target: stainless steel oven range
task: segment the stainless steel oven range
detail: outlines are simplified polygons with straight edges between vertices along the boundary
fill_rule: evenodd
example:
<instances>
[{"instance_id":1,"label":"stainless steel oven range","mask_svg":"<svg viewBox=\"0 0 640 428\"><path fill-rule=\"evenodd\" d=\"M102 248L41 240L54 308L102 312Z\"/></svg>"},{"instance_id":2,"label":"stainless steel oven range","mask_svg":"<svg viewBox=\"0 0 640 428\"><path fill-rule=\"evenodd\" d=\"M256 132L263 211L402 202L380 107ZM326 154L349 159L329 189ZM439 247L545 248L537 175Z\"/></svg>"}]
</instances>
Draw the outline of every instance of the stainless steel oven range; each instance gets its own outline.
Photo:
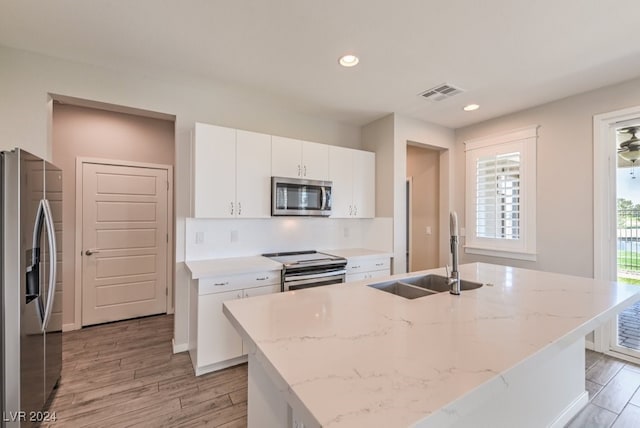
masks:
<instances>
[{"instance_id":1,"label":"stainless steel oven range","mask_svg":"<svg viewBox=\"0 0 640 428\"><path fill-rule=\"evenodd\" d=\"M287 252L264 254L262 255L283 264L281 284L281 290L284 291L296 290L345 282L347 260L345 258L319 252L315 251L302 251L298 252Z\"/></svg>"}]
</instances>

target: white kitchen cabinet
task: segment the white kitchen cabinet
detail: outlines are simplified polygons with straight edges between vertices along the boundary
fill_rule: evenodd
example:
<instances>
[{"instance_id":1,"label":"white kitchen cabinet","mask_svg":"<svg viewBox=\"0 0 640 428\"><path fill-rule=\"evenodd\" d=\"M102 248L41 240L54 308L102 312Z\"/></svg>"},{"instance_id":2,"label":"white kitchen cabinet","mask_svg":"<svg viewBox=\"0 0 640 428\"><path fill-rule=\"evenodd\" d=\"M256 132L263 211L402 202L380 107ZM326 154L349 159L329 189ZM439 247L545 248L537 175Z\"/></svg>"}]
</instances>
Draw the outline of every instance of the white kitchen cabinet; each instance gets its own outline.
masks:
<instances>
[{"instance_id":1,"label":"white kitchen cabinet","mask_svg":"<svg viewBox=\"0 0 640 428\"><path fill-rule=\"evenodd\" d=\"M329 175L328 167L329 159L329 146L324 144L309 142L290 138L273 136L272 141L271 166L272 175L282 177L287 177L318 180L327 180Z\"/></svg>"},{"instance_id":2,"label":"white kitchen cabinet","mask_svg":"<svg viewBox=\"0 0 640 428\"><path fill-rule=\"evenodd\" d=\"M271 213L271 167L270 162L271 152L270 135L238 130L236 145L236 198L237 206L236 217L241 218L269 218ZM222 182L223 186L227 183Z\"/></svg>"},{"instance_id":3,"label":"white kitchen cabinet","mask_svg":"<svg viewBox=\"0 0 640 428\"><path fill-rule=\"evenodd\" d=\"M194 142L194 217L207 218L261 218L270 217L270 207L271 147L269 135L199 123L196 123Z\"/></svg>"},{"instance_id":4,"label":"white kitchen cabinet","mask_svg":"<svg viewBox=\"0 0 640 428\"><path fill-rule=\"evenodd\" d=\"M241 338L223 313L222 308L225 301L237 299L238 295L242 291L231 291L227 292L203 295L198 297L198 354L197 363L199 367L211 365L223 361L239 357L242 355L242 342Z\"/></svg>"},{"instance_id":5,"label":"white kitchen cabinet","mask_svg":"<svg viewBox=\"0 0 640 428\"><path fill-rule=\"evenodd\" d=\"M332 218L375 218L375 153L335 146L330 146L329 151L329 179L333 182L332 191Z\"/></svg>"},{"instance_id":6,"label":"white kitchen cabinet","mask_svg":"<svg viewBox=\"0 0 640 428\"><path fill-rule=\"evenodd\" d=\"M347 258L346 275L346 282L368 279L390 275L390 257L371 256L369 257Z\"/></svg>"},{"instance_id":7,"label":"white kitchen cabinet","mask_svg":"<svg viewBox=\"0 0 640 428\"><path fill-rule=\"evenodd\" d=\"M194 211L195 217L233 217L236 192L236 130L204 124L196 123L195 129L193 158L194 172Z\"/></svg>"},{"instance_id":8,"label":"white kitchen cabinet","mask_svg":"<svg viewBox=\"0 0 640 428\"><path fill-rule=\"evenodd\" d=\"M273 271L223 276L208 278L197 279L190 294L190 330L189 351L196 376L241 363L246 361L247 348L243 343L240 336L223 313L223 303L232 300L252 297L279 292L281 287L280 281L281 271Z\"/></svg>"}]
</instances>

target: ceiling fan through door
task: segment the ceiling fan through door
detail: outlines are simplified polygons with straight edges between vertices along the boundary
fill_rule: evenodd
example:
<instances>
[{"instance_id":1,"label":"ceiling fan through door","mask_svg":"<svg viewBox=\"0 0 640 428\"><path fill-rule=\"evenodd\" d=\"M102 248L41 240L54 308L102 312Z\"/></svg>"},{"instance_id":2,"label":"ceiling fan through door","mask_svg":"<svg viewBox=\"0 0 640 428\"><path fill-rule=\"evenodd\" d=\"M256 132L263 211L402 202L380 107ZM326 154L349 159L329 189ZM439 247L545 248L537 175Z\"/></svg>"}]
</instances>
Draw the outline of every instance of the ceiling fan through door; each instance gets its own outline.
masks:
<instances>
[{"instance_id":1,"label":"ceiling fan through door","mask_svg":"<svg viewBox=\"0 0 640 428\"><path fill-rule=\"evenodd\" d=\"M633 179L635 179L635 163L640 157L640 139L635 135L640 130L640 126L631 126L629 127L621 128L616 131L619 135L626 134L632 135L629 139L620 143L618 150L618 154L621 158L631 162L632 167L631 174Z\"/></svg>"}]
</instances>

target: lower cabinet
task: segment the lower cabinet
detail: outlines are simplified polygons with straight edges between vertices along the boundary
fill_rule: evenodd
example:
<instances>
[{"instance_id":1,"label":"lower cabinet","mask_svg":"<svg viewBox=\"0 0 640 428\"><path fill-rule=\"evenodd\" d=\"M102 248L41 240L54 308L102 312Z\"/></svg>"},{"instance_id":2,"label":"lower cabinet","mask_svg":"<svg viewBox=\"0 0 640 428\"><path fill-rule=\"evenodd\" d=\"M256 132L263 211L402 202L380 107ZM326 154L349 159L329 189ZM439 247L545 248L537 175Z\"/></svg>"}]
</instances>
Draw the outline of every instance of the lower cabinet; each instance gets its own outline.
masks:
<instances>
[{"instance_id":1,"label":"lower cabinet","mask_svg":"<svg viewBox=\"0 0 640 428\"><path fill-rule=\"evenodd\" d=\"M391 275L390 274L390 257L384 257L373 256L369 257L361 257L350 259L348 258L346 278L346 282L356 281Z\"/></svg>"},{"instance_id":2,"label":"lower cabinet","mask_svg":"<svg viewBox=\"0 0 640 428\"><path fill-rule=\"evenodd\" d=\"M240 337L223 312L223 303L230 300L245 298L274 293L280 291L280 270L268 273L246 274L237 277L211 278L196 280L197 284L192 285L190 304L190 332L189 351L196 376L241 363L246 361L246 350ZM270 285L261 285L269 281Z\"/></svg>"}]
</instances>

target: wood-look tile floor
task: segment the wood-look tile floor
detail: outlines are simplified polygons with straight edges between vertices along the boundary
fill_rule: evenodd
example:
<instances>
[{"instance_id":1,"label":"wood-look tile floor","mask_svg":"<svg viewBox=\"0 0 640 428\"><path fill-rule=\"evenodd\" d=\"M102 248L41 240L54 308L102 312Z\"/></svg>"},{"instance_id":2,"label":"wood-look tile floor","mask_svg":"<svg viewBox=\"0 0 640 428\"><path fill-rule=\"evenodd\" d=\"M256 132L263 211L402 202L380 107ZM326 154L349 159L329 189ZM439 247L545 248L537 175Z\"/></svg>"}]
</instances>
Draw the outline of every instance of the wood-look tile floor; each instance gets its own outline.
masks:
<instances>
[{"instance_id":1,"label":"wood-look tile floor","mask_svg":"<svg viewBox=\"0 0 640 428\"><path fill-rule=\"evenodd\" d=\"M586 350L586 387L589 394L589 403L565 428L640 428L640 366L633 364L605 355L588 350Z\"/></svg>"},{"instance_id":2,"label":"wood-look tile floor","mask_svg":"<svg viewBox=\"0 0 640 428\"><path fill-rule=\"evenodd\" d=\"M247 427L247 368L245 364L195 378L188 353L172 354L173 315L161 315L96 326L63 334L63 365L61 382L49 410L55 413L57 420L47 426L58 428L67 427L198 427L202 426L232 428Z\"/></svg>"},{"instance_id":3,"label":"wood-look tile floor","mask_svg":"<svg viewBox=\"0 0 640 428\"><path fill-rule=\"evenodd\" d=\"M55 413L57 420L48 427L199 427L203 426L231 428L247 427L247 368L246 364L198 377L194 376L188 353L172 354L173 315L162 315L91 327L63 334L63 367L61 383L49 410ZM568 424L566 428L629 427L640 427L640 366L587 350L586 359L586 386L590 396L590 403Z\"/></svg>"}]
</instances>

